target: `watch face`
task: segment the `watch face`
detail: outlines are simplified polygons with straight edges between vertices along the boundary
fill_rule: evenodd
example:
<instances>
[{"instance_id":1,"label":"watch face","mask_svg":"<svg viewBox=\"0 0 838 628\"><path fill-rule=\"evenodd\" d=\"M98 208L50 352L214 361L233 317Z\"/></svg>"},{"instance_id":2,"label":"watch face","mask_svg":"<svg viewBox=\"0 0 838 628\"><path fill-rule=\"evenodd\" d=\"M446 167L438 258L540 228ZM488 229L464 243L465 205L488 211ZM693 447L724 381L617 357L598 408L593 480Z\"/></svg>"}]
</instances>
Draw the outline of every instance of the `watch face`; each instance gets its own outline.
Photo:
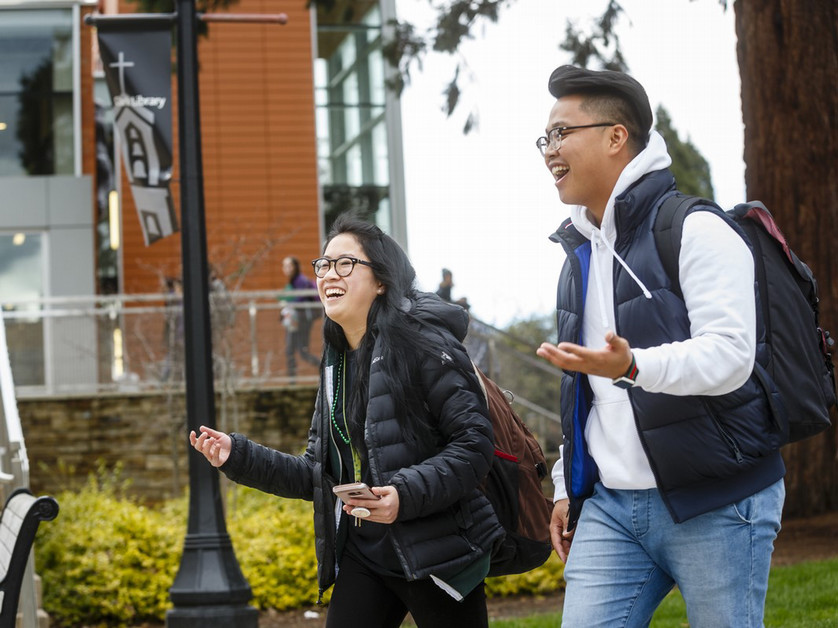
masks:
<instances>
[{"instance_id":1,"label":"watch face","mask_svg":"<svg viewBox=\"0 0 838 628\"><path fill-rule=\"evenodd\" d=\"M616 379L612 380L612 384L616 386L624 389L628 389L634 387L635 381L624 376Z\"/></svg>"}]
</instances>

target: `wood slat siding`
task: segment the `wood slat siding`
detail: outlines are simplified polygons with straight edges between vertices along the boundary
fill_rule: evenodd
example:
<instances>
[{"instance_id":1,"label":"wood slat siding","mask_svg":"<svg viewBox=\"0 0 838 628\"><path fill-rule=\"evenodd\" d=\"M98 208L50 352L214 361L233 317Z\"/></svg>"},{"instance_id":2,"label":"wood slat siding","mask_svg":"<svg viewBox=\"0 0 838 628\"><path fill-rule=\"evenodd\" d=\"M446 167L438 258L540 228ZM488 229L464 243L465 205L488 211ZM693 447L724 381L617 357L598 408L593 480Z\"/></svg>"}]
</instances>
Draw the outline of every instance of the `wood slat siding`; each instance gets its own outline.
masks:
<instances>
[{"instance_id":1,"label":"wood slat siding","mask_svg":"<svg viewBox=\"0 0 838 628\"><path fill-rule=\"evenodd\" d=\"M230 9L236 13L288 13L288 24L209 24L209 37L200 39L198 53L207 248L209 260L228 281L228 286L251 290L282 288L287 282L281 271L281 259L288 254L300 257L306 270L308 261L317 256L320 246L310 15L303 0L241 0ZM145 247L128 182L123 175L123 293L159 292L161 277L181 274L180 238L176 235ZM176 145L172 189L179 221L180 217ZM175 145L178 139L176 77L172 79ZM239 284L233 275L259 255L259 259ZM124 12L135 11L137 6L122 0L119 9Z\"/></svg>"}]
</instances>

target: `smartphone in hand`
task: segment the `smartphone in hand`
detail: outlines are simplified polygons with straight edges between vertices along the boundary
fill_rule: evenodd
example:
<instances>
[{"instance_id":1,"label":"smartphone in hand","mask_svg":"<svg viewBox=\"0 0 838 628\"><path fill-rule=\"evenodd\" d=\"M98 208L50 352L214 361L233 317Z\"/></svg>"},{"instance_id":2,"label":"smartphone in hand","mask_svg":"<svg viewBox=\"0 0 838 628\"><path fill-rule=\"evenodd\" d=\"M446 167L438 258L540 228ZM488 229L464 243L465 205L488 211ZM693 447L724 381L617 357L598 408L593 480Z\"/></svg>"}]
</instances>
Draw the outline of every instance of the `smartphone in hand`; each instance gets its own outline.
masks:
<instances>
[{"instance_id":1,"label":"smartphone in hand","mask_svg":"<svg viewBox=\"0 0 838 628\"><path fill-rule=\"evenodd\" d=\"M362 482L355 482L357 483L352 483L337 485L333 487L333 493L344 501L352 498L365 499L379 499L381 498L373 493L366 483Z\"/></svg>"}]
</instances>

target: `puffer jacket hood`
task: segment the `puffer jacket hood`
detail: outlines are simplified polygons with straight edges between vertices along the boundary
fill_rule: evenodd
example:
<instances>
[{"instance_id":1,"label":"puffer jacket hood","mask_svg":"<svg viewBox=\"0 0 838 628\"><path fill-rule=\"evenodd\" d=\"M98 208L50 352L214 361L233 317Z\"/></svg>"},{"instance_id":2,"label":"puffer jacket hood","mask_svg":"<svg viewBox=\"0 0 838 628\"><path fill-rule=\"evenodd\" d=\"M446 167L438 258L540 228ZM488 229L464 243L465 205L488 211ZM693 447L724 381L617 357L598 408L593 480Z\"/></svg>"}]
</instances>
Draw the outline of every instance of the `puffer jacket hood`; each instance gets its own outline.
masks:
<instances>
[{"instance_id":1,"label":"puffer jacket hood","mask_svg":"<svg viewBox=\"0 0 838 628\"><path fill-rule=\"evenodd\" d=\"M414 301L411 302L410 313L423 323L431 327L441 327L448 330L458 341L462 342L468 330L469 316L465 309L454 303L445 301L434 293L424 292L418 292Z\"/></svg>"}]
</instances>

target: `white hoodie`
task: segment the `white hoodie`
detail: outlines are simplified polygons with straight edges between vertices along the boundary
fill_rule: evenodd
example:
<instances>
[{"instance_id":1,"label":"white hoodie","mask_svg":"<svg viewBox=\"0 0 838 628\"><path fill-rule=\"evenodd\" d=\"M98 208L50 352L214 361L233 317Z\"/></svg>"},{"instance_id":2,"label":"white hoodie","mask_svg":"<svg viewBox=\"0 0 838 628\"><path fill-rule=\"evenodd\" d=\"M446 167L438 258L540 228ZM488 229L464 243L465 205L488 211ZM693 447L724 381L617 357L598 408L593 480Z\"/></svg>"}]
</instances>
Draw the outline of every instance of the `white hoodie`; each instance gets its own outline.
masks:
<instances>
[{"instance_id":1,"label":"white hoodie","mask_svg":"<svg viewBox=\"0 0 838 628\"><path fill-rule=\"evenodd\" d=\"M755 310L753 258L746 244L721 218L709 212L694 212L685 219L679 261L681 288L690 318L691 339L644 349L633 348L638 370L636 385L647 391L681 395L721 395L739 388L751 374L755 357ZM592 250L589 279L583 317L583 341L586 346L598 349L605 346L605 332L615 329L613 287L613 263L622 264L650 299L649 292L615 251L616 233L613 208L615 198L645 174L668 167L671 162L663 138L653 130L646 148L631 161L622 172L608 201L600 228L596 227L586 206L573 206L570 213L573 224L580 233L591 240ZM639 439L628 391L613 385L608 377L588 376L594 399L584 433L589 450L597 465L602 483L610 489L648 489L657 486L648 461ZM561 458L554 466L552 475L555 486L554 500L567 498Z\"/></svg>"}]
</instances>

